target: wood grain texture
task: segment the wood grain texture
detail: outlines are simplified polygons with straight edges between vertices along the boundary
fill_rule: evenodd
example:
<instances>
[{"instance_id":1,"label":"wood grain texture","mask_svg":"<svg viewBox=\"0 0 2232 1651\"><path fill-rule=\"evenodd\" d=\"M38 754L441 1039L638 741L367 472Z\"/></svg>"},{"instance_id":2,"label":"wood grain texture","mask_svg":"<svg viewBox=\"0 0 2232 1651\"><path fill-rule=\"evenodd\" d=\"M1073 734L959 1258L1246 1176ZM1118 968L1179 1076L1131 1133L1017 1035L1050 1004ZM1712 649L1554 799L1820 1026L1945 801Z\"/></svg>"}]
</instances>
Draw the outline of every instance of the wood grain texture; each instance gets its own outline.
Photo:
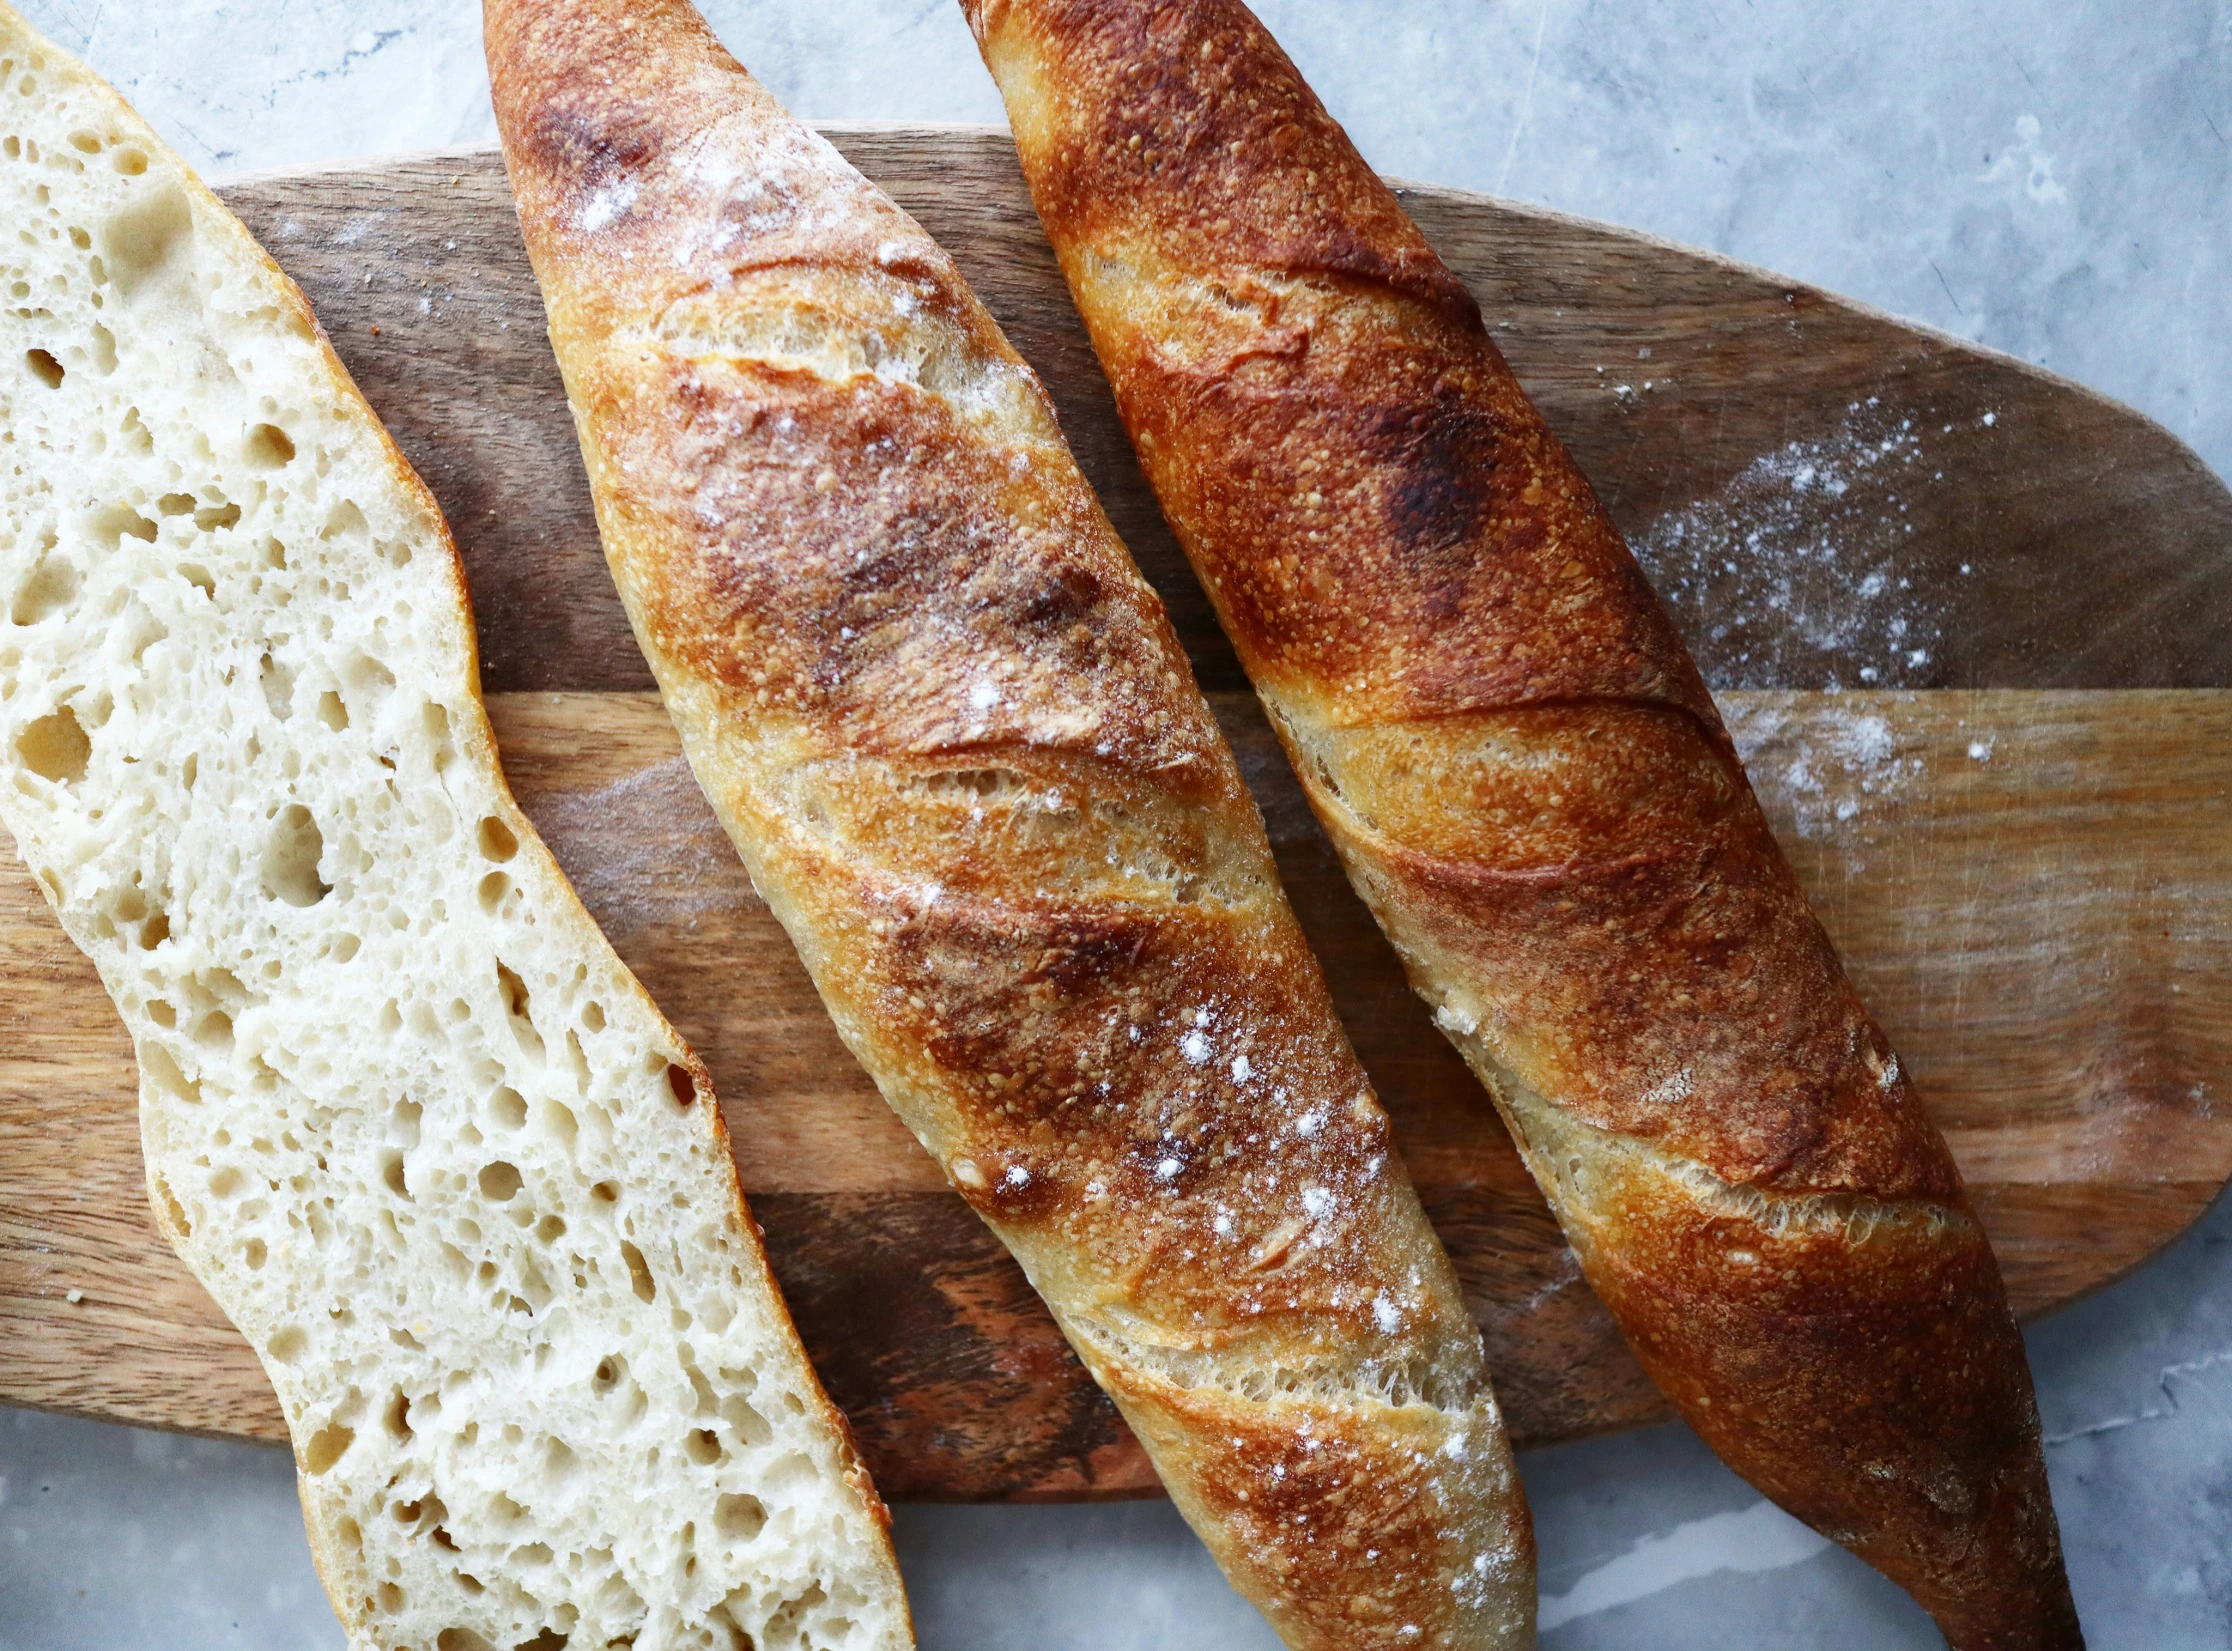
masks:
<instances>
[{"instance_id":1,"label":"wood grain texture","mask_svg":"<svg viewBox=\"0 0 2232 1651\"><path fill-rule=\"evenodd\" d=\"M1480 297L1520 375L1598 484L1684 624L1810 896L1957 1152L2023 1312L2037 1312L2118 1276L2187 1225L2232 1172L2232 1125L2214 1115L2232 1070L2232 692L2232 648L2232 496L2182 446L2134 413L2028 368L1693 252L1456 192L1414 190L1404 202ZM613 593L498 161L477 152L234 184L225 194L310 294L343 357L447 507L469 561L493 710L513 785L623 955L716 1072L748 1192L809 1347L890 1497L994 1499L1151 1493L1152 1474L1015 1269L854 1067L689 776ZM1477 1086L1425 1015L1317 830L1136 470L1002 136L978 130L851 129L833 135L944 242L1054 395L1086 471L1173 612L1261 803L1288 886L1481 1323L1516 1436L1539 1443L1659 1418L1666 1412L1590 1293ZM252 1356L153 1233L142 1190L129 1048L97 983L10 852L0 856L0 1399L195 1431L279 1438L278 1412Z\"/></svg>"},{"instance_id":2,"label":"wood grain texture","mask_svg":"<svg viewBox=\"0 0 2232 1651\"><path fill-rule=\"evenodd\" d=\"M2232 692L2012 691L1929 693L1732 692L1723 700L1802 879L1961 1158L2021 1309L2035 1313L2113 1278L2184 1227L2232 1172L2232 1129L2213 1108L2232 1062ZM665 713L648 692L498 695L491 703L513 785L615 945L713 1068L752 1205L814 1358L892 1496L1008 1497L1148 1492L1153 1477L1000 1246L959 1201L844 1051L782 932L754 893L684 765ZM0 872L0 1000L9 1005L1 1064L0 1395L16 1401L205 1431L279 1437L278 1413L253 1358L153 1233L141 1187L129 1048L90 968L55 930L38 891L12 857ZM1663 1408L1594 1299L1477 1086L1433 1028L1321 838L1251 698L1220 693L1215 702L1263 805L1288 887L1482 1325L1516 1434L1537 1443L1659 1418Z\"/></svg>"}]
</instances>

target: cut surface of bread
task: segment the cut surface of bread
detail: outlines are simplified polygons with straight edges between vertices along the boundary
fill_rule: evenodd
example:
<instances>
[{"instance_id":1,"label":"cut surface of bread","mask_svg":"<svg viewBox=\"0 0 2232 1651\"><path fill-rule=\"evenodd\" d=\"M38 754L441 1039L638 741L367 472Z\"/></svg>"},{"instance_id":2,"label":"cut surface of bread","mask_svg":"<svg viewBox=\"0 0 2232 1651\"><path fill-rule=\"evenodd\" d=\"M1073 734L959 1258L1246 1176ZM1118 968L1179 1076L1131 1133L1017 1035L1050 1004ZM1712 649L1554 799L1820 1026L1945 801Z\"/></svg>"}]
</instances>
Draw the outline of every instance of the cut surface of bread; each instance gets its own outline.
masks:
<instances>
[{"instance_id":1,"label":"cut surface of bread","mask_svg":"<svg viewBox=\"0 0 2232 1651\"><path fill-rule=\"evenodd\" d=\"M292 282L111 90L0 7L0 814L73 939L92 957L138 1048L147 1178L158 1225L263 1358L291 1426L311 1547L353 1647L456 1651L533 1646L880 1651L912 1644L883 1510L801 1352L742 1204L707 1074L608 947L507 791L482 709L463 577L439 513L339 366Z\"/></svg>"},{"instance_id":2,"label":"cut surface of bread","mask_svg":"<svg viewBox=\"0 0 2232 1651\"><path fill-rule=\"evenodd\" d=\"M1184 1512L1232 1580L1293 1646L1348 1651L1525 1646L1533 1641L1532 1535L1475 1327L1278 881L1261 821L1157 600L1079 474L1039 383L927 234L753 82L678 0L488 0L486 35L506 156L578 425L608 559L698 778L857 1056L963 1195L1014 1252L1090 1371L1121 1407Z\"/></svg>"}]
</instances>

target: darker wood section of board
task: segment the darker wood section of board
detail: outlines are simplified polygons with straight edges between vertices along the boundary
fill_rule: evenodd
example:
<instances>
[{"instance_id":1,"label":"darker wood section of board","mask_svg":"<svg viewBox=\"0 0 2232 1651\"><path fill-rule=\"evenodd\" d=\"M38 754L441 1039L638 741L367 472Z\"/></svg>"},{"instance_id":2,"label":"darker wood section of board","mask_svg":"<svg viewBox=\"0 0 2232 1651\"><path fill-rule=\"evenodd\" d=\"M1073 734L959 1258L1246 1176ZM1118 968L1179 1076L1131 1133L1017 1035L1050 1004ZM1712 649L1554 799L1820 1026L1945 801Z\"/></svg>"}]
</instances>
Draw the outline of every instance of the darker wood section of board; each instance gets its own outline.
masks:
<instances>
[{"instance_id":1,"label":"darker wood section of board","mask_svg":"<svg viewBox=\"0 0 2232 1651\"><path fill-rule=\"evenodd\" d=\"M1672 609L1713 688L2232 686L2232 633L2221 596L2232 570L2232 494L2187 448L2143 416L2046 372L1765 273L1636 234L1458 191L1407 187L1405 205L1479 298L1500 346L1597 487ZM651 681L608 585L577 450L498 155L474 150L395 161L374 169L234 181L224 196L307 292L350 370L447 510L472 578L489 690L647 688ZM1031 207L1008 137L995 129L829 127L840 147L938 237L1052 392L1080 463L1171 613L1207 689L1247 686L1146 486Z\"/></svg>"},{"instance_id":2,"label":"darker wood section of board","mask_svg":"<svg viewBox=\"0 0 2232 1651\"><path fill-rule=\"evenodd\" d=\"M752 1200L779 1283L830 1396L847 1413L880 1491L894 1500L1048 1500L1157 1494L1160 1481L1112 1404L1084 1373L1046 1311L1000 1242L961 1200L944 1192L759 1195Z\"/></svg>"}]
</instances>

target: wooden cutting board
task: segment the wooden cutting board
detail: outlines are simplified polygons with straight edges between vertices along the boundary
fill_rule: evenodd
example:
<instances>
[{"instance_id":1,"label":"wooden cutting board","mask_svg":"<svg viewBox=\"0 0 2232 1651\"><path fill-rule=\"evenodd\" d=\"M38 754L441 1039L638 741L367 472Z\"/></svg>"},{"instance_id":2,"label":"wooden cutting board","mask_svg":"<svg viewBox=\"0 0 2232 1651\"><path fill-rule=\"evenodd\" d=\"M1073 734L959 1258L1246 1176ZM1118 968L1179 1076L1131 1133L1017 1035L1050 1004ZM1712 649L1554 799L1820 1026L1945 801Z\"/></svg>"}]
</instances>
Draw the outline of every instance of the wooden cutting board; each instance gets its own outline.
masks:
<instances>
[{"instance_id":1,"label":"wooden cutting board","mask_svg":"<svg viewBox=\"0 0 2232 1651\"><path fill-rule=\"evenodd\" d=\"M2231 1172L2232 927L2232 497L2186 448L2136 414L2033 369L1752 270L1625 232L1447 190L1409 189L1409 207L1480 297L1507 354L1601 490L1689 635L1816 905L1955 1147L2022 1310L2038 1313L2122 1274L2192 1221ZM690 779L603 568L574 442L497 158L477 151L235 182L224 193L309 293L344 359L448 509L471 575L493 713L513 785L616 945L715 1071L746 1187L809 1348L891 1497L1046 1499L1151 1490L1145 1460L1007 1259L853 1065ZM946 244L1052 389L1086 470L1173 612L1261 801L1289 888L1483 1326L1505 1404L1522 1442L1562 1440L1667 1414L1587 1288L1481 1093L1415 1001L1316 828L1141 481L1001 134L980 129L848 128L831 134ZM256 1360L155 1235L144 1204L129 1046L97 983L10 852L0 848L0 1400L207 1433L284 1436Z\"/></svg>"}]
</instances>

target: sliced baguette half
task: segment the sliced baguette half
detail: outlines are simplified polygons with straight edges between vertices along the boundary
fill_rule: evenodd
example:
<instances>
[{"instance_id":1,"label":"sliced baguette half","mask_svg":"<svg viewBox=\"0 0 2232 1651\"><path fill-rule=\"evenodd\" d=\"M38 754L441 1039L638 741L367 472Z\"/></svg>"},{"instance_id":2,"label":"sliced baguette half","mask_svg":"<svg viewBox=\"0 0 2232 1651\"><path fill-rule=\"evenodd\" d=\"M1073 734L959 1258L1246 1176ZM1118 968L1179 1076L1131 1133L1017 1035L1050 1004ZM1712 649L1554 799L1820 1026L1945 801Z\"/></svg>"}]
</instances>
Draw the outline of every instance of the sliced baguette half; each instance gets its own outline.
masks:
<instances>
[{"instance_id":1,"label":"sliced baguette half","mask_svg":"<svg viewBox=\"0 0 2232 1651\"><path fill-rule=\"evenodd\" d=\"M297 287L109 86L0 8L0 501L0 814L70 935L94 961L138 1048L146 1169L158 1226L263 1358L291 1426L311 1548L353 1646L448 1651L535 1646L875 1651L912 1644L884 1511L803 1355L742 1202L708 1075L609 947L507 791L479 697L473 628L459 562L441 517L326 343Z\"/></svg>"}]
</instances>

